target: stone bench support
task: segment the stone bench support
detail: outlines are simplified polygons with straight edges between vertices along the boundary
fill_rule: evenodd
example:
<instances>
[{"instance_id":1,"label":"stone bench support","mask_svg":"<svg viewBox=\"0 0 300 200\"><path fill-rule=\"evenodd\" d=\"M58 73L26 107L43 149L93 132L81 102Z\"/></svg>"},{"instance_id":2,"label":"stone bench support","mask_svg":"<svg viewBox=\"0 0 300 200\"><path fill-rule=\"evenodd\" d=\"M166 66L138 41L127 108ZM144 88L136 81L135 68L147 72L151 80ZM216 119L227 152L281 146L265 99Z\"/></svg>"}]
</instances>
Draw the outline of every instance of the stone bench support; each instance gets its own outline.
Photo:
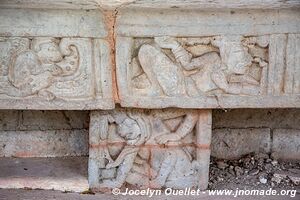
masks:
<instances>
[{"instance_id":1,"label":"stone bench support","mask_svg":"<svg viewBox=\"0 0 300 200\"><path fill-rule=\"evenodd\" d=\"M121 187L128 184L136 187L159 188L168 187L182 189L187 187L194 188L206 189L208 184L208 178L210 154L211 132L212 119L210 110L186 110L171 109L153 110L149 111L145 110L123 109L117 109L109 112L97 111L92 111L90 117L90 144L89 167L89 184L95 190L100 190L104 188L110 188Z\"/></svg>"}]
</instances>

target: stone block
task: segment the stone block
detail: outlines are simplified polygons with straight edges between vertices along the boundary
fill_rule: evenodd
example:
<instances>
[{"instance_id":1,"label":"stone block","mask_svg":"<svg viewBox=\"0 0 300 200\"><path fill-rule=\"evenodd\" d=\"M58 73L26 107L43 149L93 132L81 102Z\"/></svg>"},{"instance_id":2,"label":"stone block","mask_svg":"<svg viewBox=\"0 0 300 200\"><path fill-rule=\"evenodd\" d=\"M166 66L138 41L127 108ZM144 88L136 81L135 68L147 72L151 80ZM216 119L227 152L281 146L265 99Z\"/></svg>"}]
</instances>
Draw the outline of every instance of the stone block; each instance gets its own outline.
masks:
<instances>
[{"instance_id":1,"label":"stone block","mask_svg":"<svg viewBox=\"0 0 300 200\"><path fill-rule=\"evenodd\" d=\"M74 10L66 10L62 11L50 9L45 10L37 9L1 9L0 16L1 25L0 32L0 109L29 109L52 110L79 110L102 109L110 109L114 108L114 102L112 96L112 83L110 49L108 42L105 39L108 35L102 13L100 11Z\"/></svg>"},{"instance_id":2,"label":"stone block","mask_svg":"<svg viewBox=\"0 0 300 200\"><path fill-rule=\"evenodd\" d=\"M87 129L88 127L89 112L85 111L31 111L27 110L29 111L21 111L20 130L26 130L30 131L37 130L59 130L64 129L62 130L81 129Z\"/></svg>"},{"instance_id":3,"label":"stone block","mask_svg":"<svg viewBox=\"0 0 300 200\"><path fill-rule=\"evenodd\" d=\"M274 129L273 134L272 155L272 156L277 159L286 160L292 160L299 161L300 159L300 130L292 129Z\"/></svg>"},{"instance_id":4,"label":"stone block","mask_svg":"<svg viewBox=\"0 0 300 200\"><path fill-rule=\"evenodd\" d=\"M70 191L79 193L88 190L87 169L87 157L65 157L63 158L0 158L0 188L11 189L20 189L14 191L19 191L26 188L27 191L31 190L58 190L62 192ZM29 198L23 197L19 197L22 199L27 199ZM3 197L1 189L0 197ZM42 197L37 199L43 199ZM3 198L7 199L6 197Z\"/></svg>"},{"instance_id":5,"label":"stone block","mask_svg":"<svg viewBox=\"0 0 300 200\"><path fill-rule=\"evenodd\" d=\"M61 130L57 131L51 130L46 131L0 131L0 157L56 157L73 156L77 156L88 155L88 132L85 130Z\"/></svg>"},{"instance_id":6,"label":"stone block","mask_svg":"<svg viewBox=\"0 0 300 200\"><path fill-rule=\"evenodd\" d=\"M18 111L8 110L4 110L0 111L0 130L16 130L19 124L19 113Z\"/></svg>"},{"instance_id":7,"label":"stone block","mask_svg":"<svg viewBox=\"0 0 300 200\"><path fill-rule=\"evenodd\" d=\"M181 12L174 10L149 10L145 12L141 10L123 10L118 13L116 33L116 62L119 93L121 105L125 107L152 108L178 107L183 108L249 108L300 107L299 95L300 87L299 83L298 52L297 50L300 46L298 10L279 10L279 14L273 10L250 10L246 12L239 10L233 12L227 11L197 11ZM274 16L278 17L278 24L274 25ZM297 34L286 34L288 32Z\"/></svg>"},{"instance_id":8,"label":"stone block","mask_svg":"<svg viewBox=\"0 0 300 200\"><path fill-rule=\"evenodd\" d=\"M227 110L213 110L213 129L228 128L266 128L275 129L279 128L296 129L300 129L300 109L231 109Z\"/></svg>"},{"instance_id":9,"label":"stone block","mask_svg":"<svg viewBox=\"0 0 300 200\"><path fill-rule=\"evenodd\" d=\"M201 111L195 110L178 110L174 109L154 110L133 110L117 109L109 112L97 111L91 112L90 131L89 178L90 187L95 190L100 190L106 188L119 188L126 184L128 186L142 188L157 188L168 187L176 189L181 189L195 187L202 189L206 189L208 182L211 134L211 110L205 110Z\"/></svg>"},{"instance_id":10,"label":"stone block","mask_svg":"<svg viewBox=\"0 0 300 200\"><path fill-rule=\"evenodd\" d=\"M212 151L211 155L217 158L224 159L236 159L248 154L253 153L257 153L261 152L266 153L270 153L271 145L271 137L269 128L246 128L244 129L214 129L212 136Z\"/></svg>"}]
</instances>

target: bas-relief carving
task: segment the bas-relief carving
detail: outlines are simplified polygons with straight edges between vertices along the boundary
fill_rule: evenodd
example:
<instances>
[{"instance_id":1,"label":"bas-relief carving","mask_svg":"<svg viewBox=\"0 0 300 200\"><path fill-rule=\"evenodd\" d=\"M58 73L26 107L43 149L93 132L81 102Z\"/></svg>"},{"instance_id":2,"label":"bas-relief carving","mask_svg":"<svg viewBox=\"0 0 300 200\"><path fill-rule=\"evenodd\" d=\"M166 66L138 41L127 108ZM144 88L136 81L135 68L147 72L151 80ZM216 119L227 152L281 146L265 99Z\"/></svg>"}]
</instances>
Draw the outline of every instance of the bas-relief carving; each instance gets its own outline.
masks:
<instances>
[{"instance_id":1,"label":"bas-relief carving","mask_svg":"<svg viewBox=\"0 0 300 200\"><path fill-rule=\"evenodd\" d=\"M99 168L99 180L98 188L111 188L120 187L127 184L141 188L156 188L169 187L176 188L197 187L200 177L199 178L200 161L196 159L196 148L195 139L196 135L195 126L199 118L199 112L190 110L186 111L182 110L147 110L149 111L122 110L118 109L113 111L92 115L90 129L90 162L97 160L96 168Z\"/></svg>"},{"instance_id":2,"label":"bas-relief carving","mask_svg":"<svg viewBox=\"0 0 300 200\"><path fill-rule=\"evenodd\" d=\"M83 39L62 38L62 39L47 37L36 37L31 39L27 38L1 38L0 44L1 46L1 58L0 75L1 81L0 92L1 96L5 95L9 97L16 98L37 96L48 100L52 100L57 97L79 97L88 95L92 87L91 77L88 77L91 71L90 67L89 58L84 58L83 55L79 55L84 51L91 51L91 47L89 45L89 41Z\"/></svg>"},{"instance_id":3,"label":"bas-relief carving","mask_svg":"<svg viewBox=\"0 0 300 200\"><path fill-rule=\"evenodd\" d=\"M268 54L269 36L245 37L238 35L226 35L222 36L195 38L175 38L166 36L160 37L155 37L154 40L142 40L136 39L135 43L136 47L131 64L130 75L131 80L130 83L133 93L146 96L158 96L181 97L185 96L192 97L205 96L220 94L245 95L260 95L265 93L266 76L268 65Z\"/></svg>"}]
</instances>

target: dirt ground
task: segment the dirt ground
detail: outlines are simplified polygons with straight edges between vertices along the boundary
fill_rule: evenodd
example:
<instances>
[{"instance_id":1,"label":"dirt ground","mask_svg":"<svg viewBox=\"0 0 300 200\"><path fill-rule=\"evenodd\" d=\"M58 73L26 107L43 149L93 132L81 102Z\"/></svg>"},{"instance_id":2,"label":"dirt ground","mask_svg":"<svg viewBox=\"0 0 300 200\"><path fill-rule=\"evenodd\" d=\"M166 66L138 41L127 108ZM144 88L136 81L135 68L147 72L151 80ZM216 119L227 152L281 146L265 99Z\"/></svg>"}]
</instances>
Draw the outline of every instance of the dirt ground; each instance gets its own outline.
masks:
<instances>
[{"instance_id":1,"label":"dirt ground","mask_svg":"<svg viewBox=\"0 0 300 200\"><path fill-rule=\"evenodd\" d=\"M212 158L210 166L210 172L209 189L233 189L233 190L237 188L242 189L267 189L272 188L278 190L286 189L291 190L296 190L300 192L300 162L288 162L278 161L273 159L267 154L258 154L256 155L248 155L240 159L236 160L229 161L223 160L219 160Z\"/></svg>"}]
</instances>

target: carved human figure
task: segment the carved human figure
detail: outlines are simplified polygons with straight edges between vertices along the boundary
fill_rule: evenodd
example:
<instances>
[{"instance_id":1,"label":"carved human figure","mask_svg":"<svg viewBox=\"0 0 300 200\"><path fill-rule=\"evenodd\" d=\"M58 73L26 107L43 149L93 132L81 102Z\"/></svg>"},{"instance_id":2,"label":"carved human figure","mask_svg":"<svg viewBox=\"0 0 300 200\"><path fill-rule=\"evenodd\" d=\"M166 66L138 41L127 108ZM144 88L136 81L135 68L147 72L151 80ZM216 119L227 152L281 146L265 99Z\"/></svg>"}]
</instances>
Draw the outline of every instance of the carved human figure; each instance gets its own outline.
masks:
<instances>
[{"instance_id":1,"label":"carved human figure","mask_svg":"<svg viewBox=\"0 0 300 200\"><path fill-rule=\"evenodd\" d=\"M173 134L168 128L164 127L159 130L154 128L153 121L154 120L152 116L144 116L138 113L128 113L128 117L116 117L116 122L118 125L117 133L126 140L126 145L114 162L110 162L106 165L106 169L118 168L116 178L103 180L103 182L99 187L110 187L108 188L120 187L126 182L141 187L153 187L160 188L164 186L168 187L179 188L191 187L195 186L198 178L195 174L197 173L197 161L193 160L191 153L185 147L179 147L182 142L182 139L192 132L193 129L198 118L197 113L192 112L188 114L179 113L176 117L184 115L185 117L183 121ZM171 148L159 148L157 144L168 144L174 146Z\"/></svg>"},{"instance_id":2,"label":"carved human figure","mask_svg":"<svg viewBox=\"0 0 300 200\"><path fill-rule=\"evenodd\" d=\"M248 75L249 68L253 62L258 62L262 68L267 65L258 58L253 58L248 52L247 47L242 44L242 38L240 35L228 36L223 35L206 39L199 43L206 44L210 44L219 48L219 54L216 52L209 52L195 58L174 38L165 36L163 37L155 37L155 45L145 44L141 46L138 56L140 64L150 81L152 89L161 91L168 96L178 96L182 95L195 96L203 95L203 93L212 92L216 90L221 90L226 93L231 94L257 95L260 89L258 81ZM161 49L170 49L175 58L176 62L173 62Z\"/></svg>"},{"instance_id":3,"label":"carved human figure","mask_svg":"<svg viewBox=\"0 0 300 200\"><path fill-rule=\"evenodd\" d=\"M61 50L59 46L59 40L54 38L41 37L37 37L32 40L31 45L31 49L26 50L18 53L11 57L11 62L9 68L8 78L9 82L4 86L0 89L0 93L3 93L15 97L25 97L37 94L38 96L43 97L49 100L55 98L54 94L53 94L46 89L55 81L56 77L63 76L69 73L67 72L72 70L78 66L78 53L75 47L70 47L69 51L73 51L68 56L64 57L67 54L62 54ZM70 61L69 65L66 65L66 60Z\"/></svg>"}]
</instances>

